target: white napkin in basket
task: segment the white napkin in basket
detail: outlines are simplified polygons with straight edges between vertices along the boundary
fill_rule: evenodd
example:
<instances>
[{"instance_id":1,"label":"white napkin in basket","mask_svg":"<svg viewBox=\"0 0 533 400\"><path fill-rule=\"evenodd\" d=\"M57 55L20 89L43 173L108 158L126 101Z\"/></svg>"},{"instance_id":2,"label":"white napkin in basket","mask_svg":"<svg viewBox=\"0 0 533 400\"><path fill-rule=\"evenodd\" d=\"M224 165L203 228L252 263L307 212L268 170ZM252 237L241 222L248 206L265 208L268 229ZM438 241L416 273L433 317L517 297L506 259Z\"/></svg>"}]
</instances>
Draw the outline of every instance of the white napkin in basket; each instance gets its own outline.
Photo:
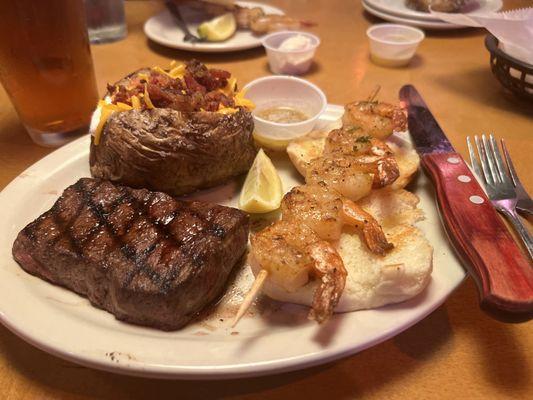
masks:
<instances>
[{"instance_id":1,"label":"white napkin in basket","mask_svg":"<svg viewBox=\"0 0 533 400\"><path fill-rule=\"evenodd\" d=\"M484 27L498 39L500 43L500 47L504 52L517 59L533 65L533 7L529 7L505 12L478 14L473 13L469 14L435 12L431 9L431 13L437 17L447 22L475 27Z\"/></svg>"}]
</instances>

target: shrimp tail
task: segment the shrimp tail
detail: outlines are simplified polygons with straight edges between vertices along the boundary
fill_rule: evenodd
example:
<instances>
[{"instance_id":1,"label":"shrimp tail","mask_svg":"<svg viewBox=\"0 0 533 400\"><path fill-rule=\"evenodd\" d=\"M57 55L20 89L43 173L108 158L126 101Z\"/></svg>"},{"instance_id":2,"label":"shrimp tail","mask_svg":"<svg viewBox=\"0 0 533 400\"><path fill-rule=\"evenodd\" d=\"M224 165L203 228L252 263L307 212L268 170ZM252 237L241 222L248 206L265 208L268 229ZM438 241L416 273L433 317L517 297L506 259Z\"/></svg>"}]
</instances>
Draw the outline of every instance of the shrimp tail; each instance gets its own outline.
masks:
<instances>
[{"instance_id":1,"label":"shrimp tail","mask_svg":"<svg viewBox=\"0 0 533 400\"><path fill-rule=\"evenodd\" d=\"M355 227L361 231L364 241L371 252L380 255L384 255L388 251L394 247L392 243L388 242L386 237L379 223L369 214L352 201L347 199L343 199L342 215L346 223Z\"/></svg>"},{"instance_id":2,"label":"shrimp tail","mask_svg":"<svg viewBox=\"0 0 533 400\"><path fill-rule=\"evenodd\" d=\"M312 303L312 308L309 314L309 319L322 323L330 317L339 301L345 286L347 272L341 258L335 249L327 241L321 241L309 245L307 249L312 260L313 260L315 273L320 277L321 282L314 295Z\"/></svg>"},{"instance_id":3,"label":"shrimp tail","mask_svg":"<svg viewBox=\"0 0 533 400\"><path fill-rule=\"evenodd\" d=\"M390 156L378 161L377 164L377 173L374 177L373 188L381 188L390 185L397 180L400 174L398 163L394 157Z\"/></svg>"},{"instance_id":4,"label":"shrimp tail","mask_svg":"<svg viewBox=\"0 0 533 400\"><path fill-rule=\"evenodd\" d=\"M393 111L392 116L392 122L394 127L394 131L397 132L402 132L406 130L407 130L407 121L406 114L404 110L399 108L395 108Z\"/></svg>"}]
</instances>

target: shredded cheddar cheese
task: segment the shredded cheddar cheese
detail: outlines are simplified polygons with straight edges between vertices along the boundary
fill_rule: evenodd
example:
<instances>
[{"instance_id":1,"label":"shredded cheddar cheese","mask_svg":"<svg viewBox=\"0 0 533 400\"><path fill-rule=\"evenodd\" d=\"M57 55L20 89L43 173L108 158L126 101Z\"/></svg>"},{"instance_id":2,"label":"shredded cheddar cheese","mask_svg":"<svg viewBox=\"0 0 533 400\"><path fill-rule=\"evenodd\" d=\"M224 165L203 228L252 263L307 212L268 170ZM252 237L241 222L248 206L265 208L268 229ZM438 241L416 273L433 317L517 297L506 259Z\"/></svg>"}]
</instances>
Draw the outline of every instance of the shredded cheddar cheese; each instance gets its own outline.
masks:
<instances>
[{"instance_id":1,"label":"shredded cheddar cheese","mask_svg":"<svg viewBox=\"0 0 533 400\"><path fill-rule=\"evenodd\" d=\"M230 77L228 80L227 84L224 88L220 89L219 90L224 94L227 96L232 96L234 93L236 89L237 83L237 79L234 77Z\"/></svg>"},{"instance_id":2,"label":"shredded cheddar cheese","mask_svg":"<svg viewBox=\"0 0 533 400\"><path fill-rule=\"evenodd\" d=\"M145 80L146 82L149 78L149 75L145 73L139 73L138 76L139 78Z\"/></svg>"},{"instance_id":3,"label":"shredded cheddar cheese","mask_svg":"<svg viewBox=\"0 0 533 400\"><path fill-rule=\"evenodd\" d=\"M238 112L238 109L236 108L229 107L225 107L221 104L219 104L219 108L218 108L217 112L223 114L232 114Z\"/></svg>"},{"instance_id":4,"label":"shredded cheddar cheese","mask_svg":"<svg viewBox=\"0 0 533 400\"><path fill-rule=\"evenodd\" d=\"M153 103L149 95L147 82L150 78L150 74L142 72L138 74L138 78L145 81L144 86L144 92L130 97L131 105L122 102L112 103L112 97L108 97L104 100L100 100L97 105L97 109L100 113L97 126L94 131L94 144L99 145L104 126L113 113L134 110L142 110L144 106L149 109L156 108ZM237 92L237 79L230 76L225 87L217 90L225 95L234 99L235 107L226 107L220 103L217 112L226 115L235 113L239 111L239 107L243 107L249 110L253 110L256 107L252 101L244 97L244 91ZM166 75L173 79L183 79L186 71L186 65L173 60L168 71L158 66L152 68L153 71ZM119 87L115 86L112 96L118 93ZM182 94L186 94L186 90L181 90ZM127 87L131 90L134 87Z\"/></svg>"},{"instance_id":5,"label":"shredded cheddar cheese","mask_svg":"<svg viewBox=\"0 0 533 400\"><path fill-rule=\"evenodd\" d=\"M133 106L120 102L114 104L108 103L104 100L100 100L97 106L100 110L100 116L99 121L94 133L94 144L97 145L99 144L103 128L105 124L111 115L115 112L121 112L131 110Z\"/></svg>"},{"instance_id":6,"label":"shredded cheddar cheese","mask_svg":"<svg viewBox=\"0 0 533 400\"><path fill-rule=\"evenodd\" d=\"M119 102L118 101L116 105L114 105L118 108L114 111L124 111L131 110L133 107L125 103ZM107 104L107 106L115 106L112 104Z\"/></svg>"},{"instance_id":7,"label":"shredded cheddar cheese","mask_svg":"<svg viewBox=\"0 0 533 400\"><path fill-rule=\"evenodd\" d=\"M244 90L242 90L235 94L234 99L235 105L247 108L249 110L253 110L255 107L255 105L251 100L244 98L245 93Z\"/></svg>"},{"instance_id":8,"label":"shredded cheddar cheese","mask_svg":"<svg viewBox=\"0 0 533 400\"><path fill-rule=\"evenodd\" d=\"M186 67L185 64L173 64L176 66L172 66L172 62L171 65L171 70L167 71L158 66L156 66L151 69L159 73L164 74L174 79L180 79L184 77Z\"/></svg>"},{"instance_id":9,"label":"shredded cheddar cheese","mask_svg":"<svg viewBox=\"0 0 533 400\"><path fill-rule=\"evenodd\" d=\"M143 98L146 105L149 109L151 109L155 108L149 96L148 89L147 90L147 85L145 82L144 89L144 96Z\"/></svg>"},{"instance_id":10,"label":"shredded cheddar cheese","mask_svg":"<svg viewBox=\"0 0 533 400\"><path fill-rule=\"evenodd\" d=\"M132 96L131 99L132 107L137 110L141 109L141 104L140 100L138 96Z\"/></svg>"},{"instance_id":11,"label":"shredded cheddar cheese","mask_svg":"<svg viewBox=\"0 0 533 400\"><path fill-rule=\"evenodd\" d=\"M94 144L97 145L99 144L102 131L104 126L107 121L107 120L114 111L110 109L103 107L101 107L100 112L100 119L98 124L95 130L94 137Z\"/></svg>"}]
</instances>

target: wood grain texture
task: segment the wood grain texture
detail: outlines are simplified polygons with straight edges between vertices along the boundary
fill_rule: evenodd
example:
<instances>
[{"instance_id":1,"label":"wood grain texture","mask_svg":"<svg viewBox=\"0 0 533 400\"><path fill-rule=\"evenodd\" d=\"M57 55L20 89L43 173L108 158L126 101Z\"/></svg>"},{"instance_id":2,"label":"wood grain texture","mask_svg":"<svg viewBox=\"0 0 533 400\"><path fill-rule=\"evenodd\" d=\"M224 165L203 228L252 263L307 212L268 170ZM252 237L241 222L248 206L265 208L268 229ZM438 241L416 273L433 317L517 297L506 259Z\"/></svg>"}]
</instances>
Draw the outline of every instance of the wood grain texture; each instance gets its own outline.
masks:
<instances>
[{"instance_id":1,"label":"wood grain texture","mask_svg":"<svg viewBox=\"0 0 533 400\"><path fill-rule=\"evenodd\" d=\"M533 314L533 269L529 258L523 253L461 157L458 153L436 153L422 156L422 161L435 184L442 217L457 250L461 253L477 283L480 291L481 302L484 307L500 314L501 318L511 317L504 313L522 313L524 318L531 318Z\"/></svg>"},{"instance_id":2,"label":"wood grain texture","mask_svg":"<svg viewBox=\"0 0 533 400\"><path fill-rule=\"evenodd\" d=\"M89 369L62 360L34 348L0 325L0 399L113 399L257 399L262 400L367 399L481 399L528 399L533 391L533 331L530 324L503 324L489 317L478 308L476 287L471 279L467 279L437 311L402 334L351 357L313 369L267 377L216 382L164 381L127 377ZM325 92L330 102L339 104L367 97L377 83L381 85L380 99L392 101L396 99L399 88L407 83L415 84L457 151L467 155L465 136L489 131L505 138L521 180L529 191L533 193L533 174L530 157L533 153L532 105L506 95L490 71L488 54L483 45L484 32L476 30L437 33L427 32L411 65L407 68L387 69L370 63L365 31L373 23L384 22L365 13L358 0L276 0L268 2L304 19L317 21L318 25L313 30L323 41L316 54L316 64L305 78L320 86ZM126 13L129 34L124 41L92 47L99 90L103 93L107 82L114 82L128 72L144 66L167 65L170 60L196 57L215 66L231 70L243 85L255 78L269 74L264 50L258 49L238 53L214 55L189 53L165 48L147 40L142 31L143 21L163 8L162 2L126 1ZM4 91L0 87L0 188L4 186L26 168L52 150L32 145ZM531 0L503 0L507 8L531 6Z\"/></svg>"}]
</instances>

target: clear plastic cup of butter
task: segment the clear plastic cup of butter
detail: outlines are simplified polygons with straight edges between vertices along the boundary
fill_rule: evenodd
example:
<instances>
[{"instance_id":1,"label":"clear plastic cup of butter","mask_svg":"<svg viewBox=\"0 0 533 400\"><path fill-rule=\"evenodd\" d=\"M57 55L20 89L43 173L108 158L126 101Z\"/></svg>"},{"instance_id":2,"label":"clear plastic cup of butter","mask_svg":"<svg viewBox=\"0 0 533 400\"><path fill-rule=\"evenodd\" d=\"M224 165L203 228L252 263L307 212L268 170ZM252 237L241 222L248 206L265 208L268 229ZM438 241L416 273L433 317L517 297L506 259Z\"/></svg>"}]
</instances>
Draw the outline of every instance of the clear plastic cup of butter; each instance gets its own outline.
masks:
<instances>
[{"instance_id":1,"label":"clear plastic cup of butter","mask_svg":"<svg viewBox=\"0 0 533 400\"><path fill-rule=\"evenodd\" d=\"M325 110L327 106L327 100L325 94L314 84L303 79L291 76L268 76L251 81L243 88L246 98L252 101L256 106L252 114L255 126L254 137L259 145L275 150L283 150L291 140L303 136L312 131L320 116Z\"/></svg>"},{"instance_id":2,"label":"clear plastic cup of butter","mask_svg":"<svg viewBox=\"0 0 533 400\"><path fill-rule=\"evenodd\" d=\"M307 32L291 31L279 31L267 35L262 39L262 43L266 51L269 64L271 70L274 74L295 75L300 75L306 73L312 64L316 49L320 45L320 40L317 36Z\"/></svg>"},{"instance_id":3,"label":"clear plastic cup of butter","mask_svg":"<svg viewBox=\"0 0 533 400\"><path fill-rule=\"evenodd\" d=\"M400 67L408 65L415 54L417 47L425 37L423 30L412 27L398 24L378 24L370 27L366 32L369 39L371 60L376 64L388 67Z\"/></svg>"}]
</instances>

